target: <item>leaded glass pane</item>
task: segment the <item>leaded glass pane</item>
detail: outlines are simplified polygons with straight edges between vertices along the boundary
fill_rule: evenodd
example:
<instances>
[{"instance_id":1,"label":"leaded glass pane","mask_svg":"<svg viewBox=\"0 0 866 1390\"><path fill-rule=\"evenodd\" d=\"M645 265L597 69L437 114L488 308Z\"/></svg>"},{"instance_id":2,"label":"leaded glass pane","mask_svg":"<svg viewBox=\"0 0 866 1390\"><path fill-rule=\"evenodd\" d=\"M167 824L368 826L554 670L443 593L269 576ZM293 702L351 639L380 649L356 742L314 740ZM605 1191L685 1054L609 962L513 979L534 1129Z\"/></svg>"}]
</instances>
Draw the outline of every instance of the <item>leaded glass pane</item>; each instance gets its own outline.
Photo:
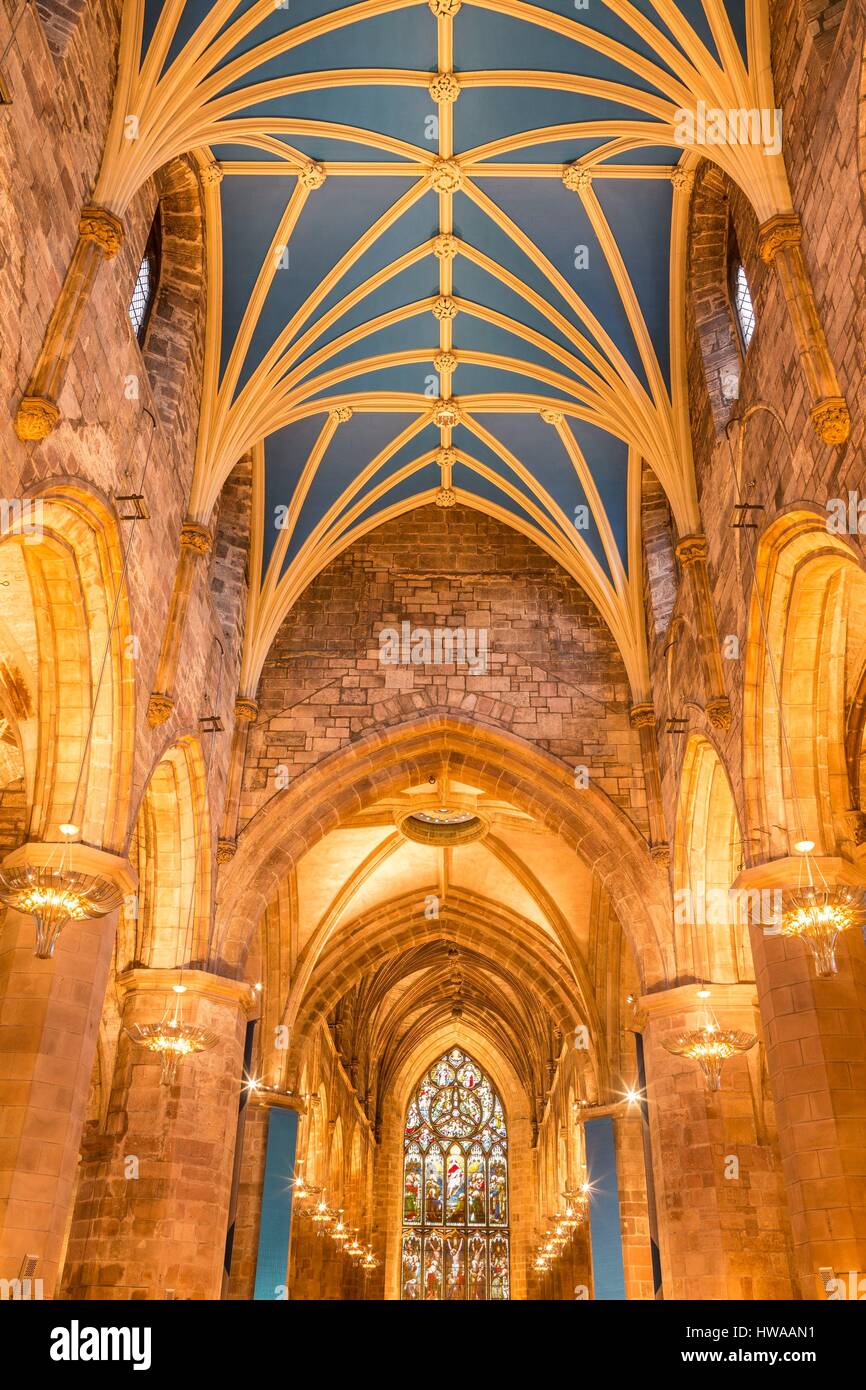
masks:
<instances>
[{"instance_id":1,"label":"leaded glass pane","mask_svg":"<svg viewBox=\"0 0 866 1390\"><path fill-rule=\"evenodd\" d=\"M403 1205L404 1227L402 1254L401 1294L408 1300L504 1300L510 1297L509 1274L507 1129L503 1108L490 1081L478 1064L460 1048L451 1048L424 1074L408 1106L405 1120Z\"/></svg>"}]
</instances>

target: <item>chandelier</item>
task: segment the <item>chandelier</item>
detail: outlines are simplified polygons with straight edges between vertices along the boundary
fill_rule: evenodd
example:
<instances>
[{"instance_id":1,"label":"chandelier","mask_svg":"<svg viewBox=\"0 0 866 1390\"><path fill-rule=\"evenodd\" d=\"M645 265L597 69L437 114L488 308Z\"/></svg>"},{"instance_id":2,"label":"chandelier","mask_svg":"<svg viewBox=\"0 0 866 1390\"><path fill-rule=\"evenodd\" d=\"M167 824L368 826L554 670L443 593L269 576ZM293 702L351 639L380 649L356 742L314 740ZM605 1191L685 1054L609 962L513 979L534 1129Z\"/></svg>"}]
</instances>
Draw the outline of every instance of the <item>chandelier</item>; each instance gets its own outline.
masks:
<instances>
[{"instance_id":1,"label":"chandelier","mask_svg":"<svg viewBox=\"0 0 866 1390\"><path fill-rule=\"evenodd\" d=\"M335 1214L328 1206L325 1199L325 1192L323 1190L319 1200L311 1214L311 1219L315 1226L318 1235L323 1236L327 1227L334 1221Z\"/></svg>"},{"instance_id":2,"label":"chandelier","mask_svg":"<svg viewBox=\"0 0 866 1390\"><path fill-rule=\"evenodd\" d=\"M378 1261L373 1253L372 1244L368 1243L361 1262L361 1267L366 1272L372 1271L378 1267Z\"/></svg>"},{"instance_id":3,"label":"chandelier","mask_svg":"<svg viewBox=\"0 0 866 1390\"><path fill-rule=\"evenodd\" d=\"M800 873L800 882L797 889L784 894L782 917L780 930L783 935L803 940L811 951L818 977L826 977L837 973L836 946L840 933L863 922L863 891L846 885L828 885L811 855L814 845L813 841L801 840L794 848L803 855Z\"/></svg>"},{"instance_id":4,"label":"chandelier","mask_svg":"<svg viewBox=\"0 0 866 1390\"><path fill-rule=\"evenodd\" d=\"M722 1062L735 1055L744 1053L753 1047L757 1040L757 1036L741 1030L720 1028L714 1021L708 1020L702 1028L687 1031L672 1039L663 1040L663 1045L668 1052L697 1062L703 1072L709 1090L717 1092L720 1088Z\"/></svg>"},{"instance_id":5,"label":"chandelier","mask_svg":"<svg viewBox=\"0 0 866 1390\"><path fill-rule=\"evenodd\" d=\"M160 1083L164 1085L174 1085L179 1062L186 1056L212 1049L219 1040L217 1034L202 1026L186 1022L182 1018L182 997L186 990L186 985L178 984L171 987L176 997L174 1007L168 1004L161 1020L157 1023L132 1025L125 1030L132 1042L158 1055L161 1061Z\"/></svg>"},{"instance_id":6,"label":"chandelier","mask_svg":"<svg viewBox=\"0 0 866 1390\"><path fill-rule=\"evenodd\" d=\"M588 1213L590 1187L588 1183L584 1183L578 1191L567 1190L562 1194L566 1203L565 1210L562 1220L566 1229L572 1232L585 1221Z\"/></svg>"},{"instance_id":7,"label":"chandelier","mask_svg":"<svg viewBox=\"0 0 866 1390\"><path fill-rule=\"evenodd\" d=\"M358 1259L364 1256L364 1248L360 1243L358 1239L358 1228L355 1228L350 1242L344 1248L347 1255L351 1257L353 1261Z\"/></svg>"},{"instance_id":8,"label":"chandelier","mask_svg":"<svg viewBox=\"0 0 866 1390\"><path fill-rule=\"evenodd\" d=\"M70 866L67 844L57 845L60 851L59 862L40 865L30 863L0 865L0 901L5 907L33 917L36 927L36 956L41 959L49 959L53 954L58 937L68 922L100 918L115 910L123 902L123 893L111 880L100 874L77 871ZM78 827L70 825L60 828L64 834L78 834Z\"/></svg>"},{"instance_id":9,"label":"chandelier","mask_svg":"<svg viewBox=\"0 0 866 1390\"><path fill-rule=\"evenodd\" d=\"M334 1227L330 1234L332 1239L339 1245L344 1247L349 1238L349 1232L343 1220L343 1209L339 1209L338 1214L338 1218Z\"/></svg>"}]
</instances>

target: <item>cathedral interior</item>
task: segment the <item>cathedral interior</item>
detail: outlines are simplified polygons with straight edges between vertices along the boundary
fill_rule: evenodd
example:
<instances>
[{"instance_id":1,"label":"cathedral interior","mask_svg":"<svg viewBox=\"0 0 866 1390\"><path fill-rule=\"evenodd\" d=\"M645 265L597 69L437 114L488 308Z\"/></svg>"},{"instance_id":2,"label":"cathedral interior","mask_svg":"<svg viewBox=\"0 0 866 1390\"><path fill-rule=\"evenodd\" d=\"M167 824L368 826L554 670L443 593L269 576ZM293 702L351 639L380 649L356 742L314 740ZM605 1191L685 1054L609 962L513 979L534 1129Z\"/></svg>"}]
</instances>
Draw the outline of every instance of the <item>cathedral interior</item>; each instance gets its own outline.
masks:
<instances>
[{"instance_id":1,"label":"cathedral interior","mask_svg":"<svg viewBox=\"0 0 866 1390\"><path fill-rule=\"evenodd\" d=\"M0 1283L4 1296L57 1300L814 1301L866 1296L866 499L861 500L866 409L866 1L828 0L2 0L0 51Z\"/></svg>"}]
</instances>

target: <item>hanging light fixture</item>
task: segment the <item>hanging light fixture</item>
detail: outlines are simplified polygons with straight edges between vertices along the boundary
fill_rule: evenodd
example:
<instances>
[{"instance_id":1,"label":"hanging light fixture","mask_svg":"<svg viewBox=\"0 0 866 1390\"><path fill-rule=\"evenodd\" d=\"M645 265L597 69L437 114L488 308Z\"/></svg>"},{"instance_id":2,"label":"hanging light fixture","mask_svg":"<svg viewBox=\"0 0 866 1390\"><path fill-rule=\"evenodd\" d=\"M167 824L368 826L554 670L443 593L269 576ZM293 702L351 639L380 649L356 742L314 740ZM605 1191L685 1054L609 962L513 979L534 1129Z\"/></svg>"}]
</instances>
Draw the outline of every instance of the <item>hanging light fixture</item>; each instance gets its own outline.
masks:
<instances>
[{"instance_id":1,"label":"hanging light fixture","mask_svg":"<svg viewBox=\"0 0 866 1390\"><path fill-rule=\"evenodd\" d=\"M319 1200L311 1214L311 1219L315 1226L318 1235L323 1236L328 1226L333 1222L335 1214L328 1206L325 1199L325 1192L323 1190Z\"/></svg>"},{"instance_id":2,"label":"hanging light fixture","mask_svg":"<svg viewBox=\"0 0 866 1390\"><path fill-rule=\"evenodd\" d=\"M179 983L171 987L175 997L174 1007L169 1002L159 1023L133 1025L125 1030L133 1042L160 1056L162 1066L160 1081L162 1085L172 1085L175 1081L179 1062L185 1057L213 1048L219 1040L218 1035L203 1026L185 1022L182 1016L182 997L187 987Z\"/></svg>"},{"instance_id":3,"label":"hanging light fixture","mask_svg":"<svg viewBox=\"0 0 866 1390\"><path fill-rule=\"evenodd\" d=\"M291 1182L293 1193L293 1197L296 1201L303 1202L313 1195L313 1191L307 1183L301 1171L303 1160L299 1160L297 1166L298 1170L293 1178Z\"/></svg>"},{"instance_id":4,"label":"hanging light fixture","mask_svg":"<svg viewBox=\"0 0 866 1390\"><path fill-rule=\"evenodd\" d=\"M817 976L826 977L837 974L836 947L840 933L863 923L864 896L861 889L845 885L828 885L817 863L812 857L815 842L800 839L793 848L802 856L797 889L784 893L781 925L780 930L783 935L803 940L812 953Z\"/></svg>"},{"instance_id":5,"label":"hanging light fixture","mask_svg":"<svg viewBox=\"0 0 866 1390\"><path fill-rule=\"evenodd\" d=\"M354 1262L364 1256L364 1249L358 1239L358 1228L355 1228L350 1242L345 1247L346 1254L350 1256Z\"/></svg>"},{"instance_id":6,"label":"hanging light fixture","mask_svg":"<svg viewBox=\"0 0 866 1390\"><path fill-rule=\"evenodd\" d=\"M339 1245L345 1246L349 1238L349 1232L343 1220L343 1208L338 1210L336 1223L333 1230L330 1233L333 1240Z\"/></svg>"},{"instance_id":7,"label":"hanging light fixture","mask_svg":"<svg viewBox=\"0 0 866 1390\"><path fill-rule=\"evenodd\" d=\"M378 1267L378 1261L373 1253L372 1244L368 1243L366 1250L365 1249L361 1263L361 1267L366 1272L372 1271Z\"/></svg>"},{"instance_id":8,"label":"hanging light fixture","mask_svg":"<svg viewBox=\"0 0 866 1390\"><path fill-rule=\"evenodd\" d=\"M587 1219L589 1203L589 1183L584 1183L579 1190L575 1191L571 1189L567 1190L562 1194L565 1199L566 1205L563 1221L567 1229L572 1232Z\"/></svg>"},{"instance_id":9,"label":"hanging light fixture","mask_svg":"<svg viewBox=\"0 0 866 1390\"><path fill-rule=\"evenodd\" d=\"M68 840L56 845L56 860L51 852L45 864L15 863L15 855L9 856L12 861L0 866L0 901L5 907L33 917L36 928L36 956L41 959L51 958L61 931L69 922L100 918L120 907L124 893L114 882L100 874L83 872L72 867L69 837L79 834L77 825L67 824L60 828Z\"/></svg>"},{"instance_id":10,"label":"hanging light fixture","mask_svg":"<svg viewBox=\"0 0 866 1390\"><path fill-rule=\"evenodd\" d=\"M708 1017L702 1028L687 1031L671 1039L663 1040L663 1045L668 1052L697 1062L704 1074L708 1090L717 1092L720 1088L722 1062L731 1057L748 1051L757 1041L757 1036L741 1030L720 1028L714 1020Z\"/></svg>"}]
</instances>

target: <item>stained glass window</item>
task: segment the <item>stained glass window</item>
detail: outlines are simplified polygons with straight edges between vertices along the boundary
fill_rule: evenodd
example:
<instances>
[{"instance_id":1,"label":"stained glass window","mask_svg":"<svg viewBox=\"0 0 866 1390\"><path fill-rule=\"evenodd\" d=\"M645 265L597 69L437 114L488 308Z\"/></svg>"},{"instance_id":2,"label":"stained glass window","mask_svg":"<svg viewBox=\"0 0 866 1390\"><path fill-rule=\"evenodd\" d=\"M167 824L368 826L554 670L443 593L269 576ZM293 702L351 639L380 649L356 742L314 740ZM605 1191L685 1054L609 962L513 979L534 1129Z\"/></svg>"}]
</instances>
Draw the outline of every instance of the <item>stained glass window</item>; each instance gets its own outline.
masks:
<instances>
[{"instance_id":1,"label":"stained glass window","mask_svg":"<svg viewBox=\"0 0 866 1390\"><path fill-rule=\"evenodd\" d=\"M505 1300L509 1298L509 1245L507 1131L503 1107L487 1076L468 1054L456 1047L448 1051L424 1074L407 1108L404 1138L403 1220L401 1297L411 1301Z\"/></svg>"}]
</instances>

